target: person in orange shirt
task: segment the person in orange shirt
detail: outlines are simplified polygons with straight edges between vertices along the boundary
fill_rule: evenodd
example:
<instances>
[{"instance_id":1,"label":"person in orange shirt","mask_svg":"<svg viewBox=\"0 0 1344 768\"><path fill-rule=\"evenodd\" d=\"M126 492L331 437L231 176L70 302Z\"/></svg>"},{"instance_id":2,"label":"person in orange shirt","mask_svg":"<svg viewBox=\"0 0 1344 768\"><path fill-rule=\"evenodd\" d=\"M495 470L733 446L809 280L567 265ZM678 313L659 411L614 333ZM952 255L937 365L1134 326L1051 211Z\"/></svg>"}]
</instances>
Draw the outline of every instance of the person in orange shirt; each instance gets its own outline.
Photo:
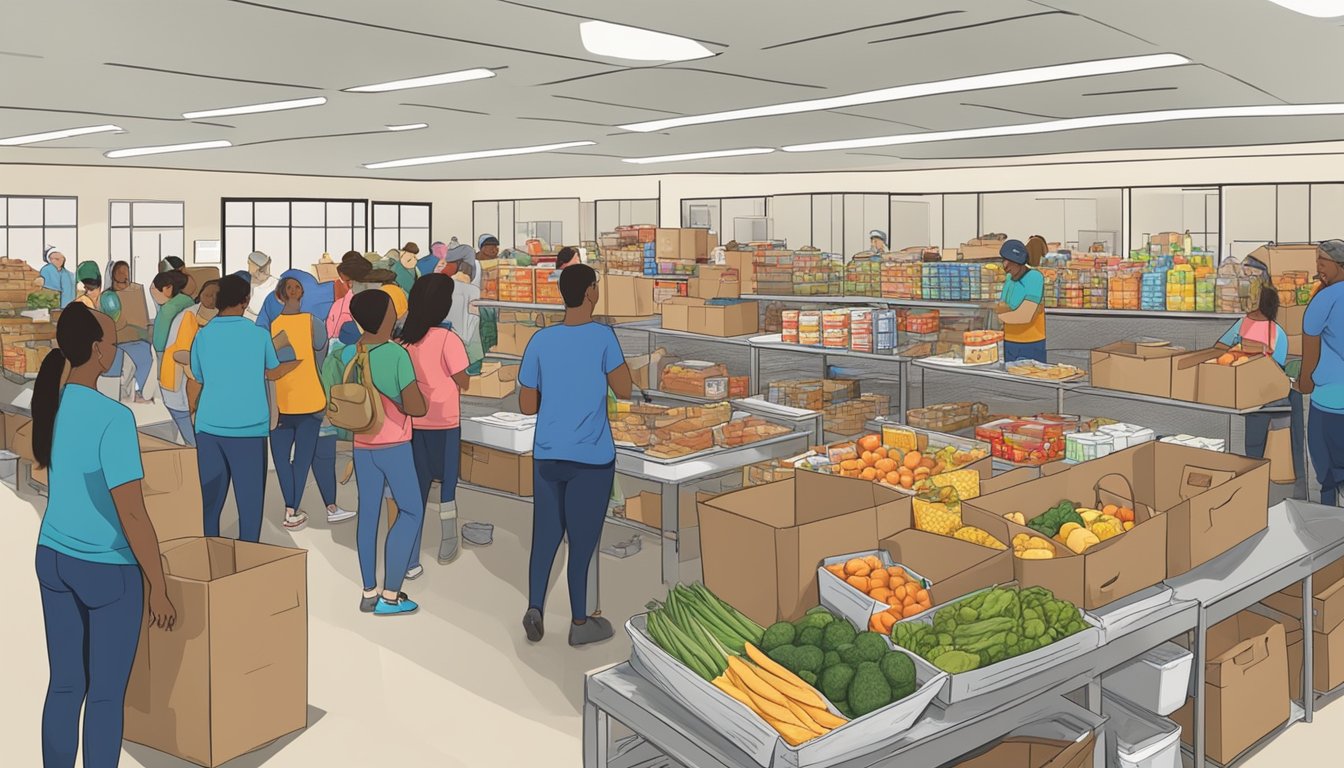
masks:
<instances>
[{"instance_id":1,"label":"person in orange shirt","mask_svg":"<svg viewBox=\"0 0 1344 768\"><path fill-rule=\"evenodd\" d=\"M181 435L184 445L195 448L196 440L192 417L193 403L192 390L197 387L190 375L190 351L197 332L217 314L215 303L218 287L217 281L212 280L205 283L200 290L199 302L182 310L173 318L170 328L166 334L165 348L160 360L159 373L159 385L162 399Z\"/></svg>"},{"instance_id":2,"label":"person in orange shirt","mask_svg":"<svg viewBox=\"0 0 1344 768\"><path fill-rule=\"evenodd\" d=\"M275 381L275 400L279 418L271 432L270 446L285 507L284 527L291 530L304 527L308 517L300 508L305 485L316 454L317 442L327 403L326 393L319 376L319 356L326 351L328 339L324 322L302 310L303 287L299 280L287 276L278 283L275 295L283 304L281 314L272 320L270 332L278 347L289 346L293 348L298 366Z\"/></svg>"},{"instance_id":3,"label":"person in orange shirt","mask_svg":"<svg viewBox=\"0 0 1344 768\"><path fill-rule=\"evenodd\" d=\"M1001 248L1000 253L1007 276L1000 301L995 310L1004 326L1004 357L1007 362L1034 360L1042 363L1046 362L1046 326L1043 306L1044 278L1040 271L1030 267L1028 249L1020 240L1007 240Z\"/></svg>"}]
</instances>

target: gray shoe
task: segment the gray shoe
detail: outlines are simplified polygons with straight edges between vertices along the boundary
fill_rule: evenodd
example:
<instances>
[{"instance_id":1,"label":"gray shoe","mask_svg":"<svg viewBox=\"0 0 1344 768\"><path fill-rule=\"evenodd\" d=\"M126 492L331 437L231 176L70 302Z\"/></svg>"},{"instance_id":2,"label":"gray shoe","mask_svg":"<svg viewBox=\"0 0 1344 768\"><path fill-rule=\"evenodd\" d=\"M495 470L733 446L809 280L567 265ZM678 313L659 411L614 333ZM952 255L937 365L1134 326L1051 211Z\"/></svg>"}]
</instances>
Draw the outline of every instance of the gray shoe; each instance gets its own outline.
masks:
<instances>
[{"instance_id":1,"label":"gray shoe","mask_svg":"<svg viewBox=\"0 0 1344 768\"><path fill-rule=\"evenodd\" d=\"M613 637L614 632L611 623L606 619L599 616L590 616L584 623L575 625L571 622L569 637L569 645L576 647L602 642Z\"/></svg>"},{"instance_id":2,"label":"gray shoe","mask_svg":"<svg viewBox=\"0 0 1344 768\"><path fill-rule=\"evenodd\" d=\"M441 543L437 559L440 564L446 565L456 560L460 552L460 543L458 523L455 502L448 505L441 505L439 513L441 525Z\"/></svg>"},{"instance_id":3,"label":"gray shoe","mask_svg":"<svg viewBox=\"0 0 1344 768\"><path fill-rule=\"evenodd\" d=\"M360 611L366 613L373 613L376 606L381 595L381 591L373 597L365 597L361 596ZM409 598L404 592L399 592L398 598L404 600Z\"/></svg>"},{"instance_id":4,"label":"gray shoe","mask_svg":"<svg viewBox=\"0 0 1344 768\"><path fill-rule=\"evenodd\" d=\"M525 614L523 620L523 624L527 638L531 642L535 643L540 641L544 636L544 621L541 611L535 608L529 608Z\"/></svg>"},{"instance_id":5,"label":"gray shoe","mask_svg":"<svg viewBox=\"0 0 1344 768\"><path fill-rule=\"evenodd\" d=\"M463 539L474 545L481 546L486 546L491 544L493 540L493 525L488 523L470 522L463 525L461 533Z\"/></svg>"}]
</instances>

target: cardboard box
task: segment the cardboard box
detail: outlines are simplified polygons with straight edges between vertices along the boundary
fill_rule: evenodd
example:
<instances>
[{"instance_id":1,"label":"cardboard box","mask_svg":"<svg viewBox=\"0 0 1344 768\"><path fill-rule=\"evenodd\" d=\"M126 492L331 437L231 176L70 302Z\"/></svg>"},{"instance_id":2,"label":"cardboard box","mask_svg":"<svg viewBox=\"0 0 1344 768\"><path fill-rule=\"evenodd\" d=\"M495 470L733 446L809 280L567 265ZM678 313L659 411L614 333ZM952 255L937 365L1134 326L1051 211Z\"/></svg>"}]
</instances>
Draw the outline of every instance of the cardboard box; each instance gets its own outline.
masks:
<instances>
[{"instance_id":1,"label":"cardboard box","mask_svg":"<svg viewBox=\"0 0 1344 768\"><path fill-rule=\"evenodd\" d=\"M460 479L465 483L513 494L522 497L533 496L533 458L531 453L518 454L463 441L461 445L461 456Z\"/></svg>"},{"instance_id":2,"label":"cardboard box","mask_svg":"<svg viewBox=\"0 0 1344 768\"><path fill-rule=\"evenodd\" d=\"M649 354L628 358L626 361L632 375L632 381L639 389L644 390L651 389L651 381L658 381L661 377L661 372L664 360L667 356L667 349L659 348Z\"/></svg>"},{"instance_id":3,"label":"cardboard box","mask_svg":"<svg viewBox=\"0 0 1344 768\"><path fill-rule=\"evenodd\" d=\"M604 273L599 286L599 298L595 313L599 316L630 317L645 317L654 315L657 311L657 306L654 300L654 279L640 276Z\"/></svg>"},{"instance_id":4,"label":"cardboard box","mask_svg":"<svg viewBox=\"0 0 1344 768\"><path fill-rule=\"evenodd\" d=\"M497 353L519 356L523 355L530 340L541 328L533 325L511 323L507 324L502 323L497 326L497 341L492 350Z\"/></svg>"},{"instance_id":5,"label":"cardboard box","mask_svg":"<svg viewBox=\"0 0 1344 768\"><path fill-rule=\"evenodd\" d=\"M663 328L719 337L730 337L751 334L758 330L759 316L758 304L754 301L741 301L723 304L709 304L703 298L671 298L663 303Z\"/></svg>"},{"instance_id":6,"label":"cardboard box","mask_svg":"<svg viewBox=\"0 0 1344 768\"><path fill-rule=\"evenodd\" d=\"M1303 326L1307 305L1295 305L1280 308L1276 321L1284 330L1289 337L1302 335L1304 331Z\"/></svg>"},{"instance_id":7,"label":"cardboard box","mask_svg":"<svg viewBox=\"0 0 1344 768\"><path fill-rule=\"evenodd\" d=\"M708 258L709 253L708 238L708 229L692 228L672 229L658 228L655 234L655 253L658 260L702 261Z\"/></svg>"},{"instance_id":8,"label":"cardboard box","mask_svg":"<svg viewBox=\"0 0 1344 768\"><path fill-rule=\"evenodd\" d=\"M797 472L792 479L724 494L699 504L703 573L706 586L755 621L766 626L780 620L794 620L819 603L817 566L824 558L840 553L875 549L878 516L903 513L889 508L904 506L904 516L909 517L909 499L871 482L809 472Z\"/></svg>"},{"instance_id":9,"label":"cardboard box","mask_svg":"<svg viewBox=\"0 0 1344 768\"><path fill-rule=\"evenodd\" d=\"M660 530L662 526L662 498L660 494L645 491L625 499L625 518ZM679 506L679 521L678 532L685 535L688 530L699 527L698 503L714 498L717 494L698 492L693 496L682 495Z\"/></svg>"},{"instance_id":10,"label":"cardboard box","mask_svg":"<svg viewBox=\"0 0 1344 768\"><path fill-rule=\"evenodd\" d=\"M1060 740L1035 737L1010 737L1001 740L986 752L953 764L953 768L1089 768L1093 765L1096 748L1095 733L1089 733L1083 738L1073 742Z\"/></svg>"},{"instance_id":11,"label":"cardboard box","mask_svg":"<svg viewBox=\"0 0 1344 768\"><path fill-rule=\"evenodd\" d=\"M317 263L313 265L312 269L319 283L325 283L334 282L338 279L337 264L333 262L329 263Z\"/></svg>"},{"instance_id":12,"label":"cardboard box","mask_svg":"<svg viewBox=\"0 0 1344 768\"><path fill-rule=\"evenodd\" d=\"M739 283L744 294L753 294L756 290L754 252L729 250L725 254L726 265L737 270L739 277Z\"/></svg>"},{"instance_id":13,"label":"cardboard box","mask_svg":"<svg viewBox=\"0 0 1344 768\"><path fill-rule=\"evenodd\" d=\"M879 548L887 551L897 563L909 567L933 583L928 589L933 605L942 605L984 588L1013 581L1015 577L1012 550L995 550L972 543L911 528L879 541ZM998 538L1006 534L1006 526L998 526L988 532Z\"/></svg>"},{"instance_id":14,"label":"cardboard box","mask_svg":"<svg viewBox=\"0 0 1344 768\"><path fill-rule=\"evenodd\" d=\"M124 738L200 765L213 768L307 726L308 653L306 551L218 538L187 538L165 543L161 548L169 598L178 611L175 630L142 629L125 701Z\"/></svg>"},{"instance_id":15,"label":"cardboard box","mask_svg":"<svg viewBox=\"0 0 1344 768\"><path fill-rule=\"evenodd\" d=\"M1183 351L1168 346L1156 347L1137 344L1133 342L1118 342L1095 349L1091 352L1090 381L1094 387L1118 390L1159 397L1172 397L1171 377L1172 369L1172 359Z\"/></svg>"},{"instance_id":16,"label":"cardboard box","mask_svg":"<svg viewBox=\"0 0 1344 768\"><path fill-rule=\"evenodd\" d=\"M464 394L474 397L501 399L509 396L516 390L519 365L504 365L497 362L487 361L482 363L480 375L470 377L469 386Z\"/></svg>"},{"instance_id":17,"label":"cardboard box","mask_svg":"<svg viewBox=\"0 0 1344 768\"><path fill-rule=\"evenodd\" d=\"M1313 691L1318 693L1331 691L1344 683L1344 631L1337 629L1329 632L1313 631ZM1304 651L1303 644L1303 629L1300 620L1292 615L1270 608L1263 604L1252 609L1278 622L1284 627L1287 647L1289 694L1294 701L1300 700L1302 692Z\"/></svg>"},{"instance_id":18,"label":"cardboard box","mask_svg":"<svg viewBox=\"0 0 1344 768\"><path fill-rule=\"evenodd\" d=\"M733 267L721 266L702 265L697 268L697 275L689 280L688 293L690 297L707 299L724 298L740 298L742 292L740 279L737 271Z\"/></svg>"},{"instance_id":19,"label":"cardboard box","mask_svg":"<svg viewBox=\"0 0 1344 768\"><path fill-rule=\"evenodd\" d=\"M1313 630L1330 633L1344 623L1344 559L1333 563L1317 571L1313 577ZM1302 614L1302 595L1300 583L1296 583L1289 588L1264 599L1264 604L1280 612L1300 619Z\"/></svg>"},{"instance_id":20,"label":"cardboard box","mask_svg":"<svg viewBox=\"0 0 1344 768\"><path fill-rule=\"evenodd\" d=\"M1288 335L1288 352L1290 356L1301 356L1303 353L1303 339L1302 335Z\"/></svg>"},{"instance_id":21,"label":"cardboard box","mask_svg":"<svg viewBox=\"0 0 1344 768\"><path fill-rule=\"evenodd\" d=\"M1283 370L1271 357L1259 355L1240 365L1234 366L1219 365L1216 361L1226 350L1210 349L1194 354L1181 356L1176 364L1177 369L1187 369L1197 366L1195 402L1241 410L1255 408L1287 397L1291 385Z\"/></svg>"},{"instance_id":22,"label":"cardboard box","mask_svg":"<svg viewBox=\"0 0 1344 768\"><path fill-rule=\"evenodd\" d=\"M1249 256L1267 265L1271 277L1292 271L1305 271L1309 275L1316 275L1316 260L1320 249L1316 244L1308 243L1282 244L1271 243L1256 249Z\"/></svg>"},{"instance_id":23,"label":"cardboard box","mask_svg":"<svg viewBox=\"0 0 1344 768\"><path fill-rule=\"evenodd\" d=\"M1287 721L1289 714L1289 693L1285 629L1273 620L1250 611L1245 611L1208 629L1209 659L1206 663L1205 706L1207 756L1216 762L1226 765L1260 739ZM1192 699L1170 717L1181 726L1182 742L1193 744L1193 703Z\"/></svg>"},{"instance_id":24,"label":"cardboard box","mask_svg":"<svg viewBox=\"0 0 1344 768\"><path fill-rule=\"evenodd\" d=\"M195 449L184 446L140 432L139 439L143 472L142 489L145 506L160 541L203 536L202 492Z\"/></svg>"}]
</instances>

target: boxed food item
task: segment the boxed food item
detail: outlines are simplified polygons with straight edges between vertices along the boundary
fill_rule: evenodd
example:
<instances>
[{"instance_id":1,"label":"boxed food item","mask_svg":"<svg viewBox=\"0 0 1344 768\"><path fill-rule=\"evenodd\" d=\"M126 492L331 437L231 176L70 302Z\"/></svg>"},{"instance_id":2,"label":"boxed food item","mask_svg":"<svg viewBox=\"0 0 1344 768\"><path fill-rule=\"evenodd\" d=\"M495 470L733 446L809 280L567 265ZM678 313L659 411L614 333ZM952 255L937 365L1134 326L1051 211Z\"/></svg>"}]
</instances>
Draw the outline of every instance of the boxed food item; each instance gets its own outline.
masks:
<instances>
[{"instance_id":1,"label":"boxed food item","mask_svg":"<svg viewBox=\"0 0 1344 768\"><path fill-rule=\"evenodd\" d=\"M1162 437L1159 442L1203 450L1221 452L1226 452L1226 440L1219 438L1209 438L1182 434Z\"/></svg>"},{"instance_id":2,"label":"boxed food item","mask_svg":"<svg viewBox=\"0 0 1344 768\"><path fill-rule=\"evenodd\" d=\"M723 364L694 360L684 360L664 367L658 382L658 388L664 392L711 399L723 399L729 396L729 377L727 369Z\"/></svg>"},{"instance_id":3,"label":"boxed food item","mask_svg":"<svg viewBox=\"0 0 1344 768\"><path fill-rule=\"evenodd\" d=\"M906 423L911 426L937 432L950 433L973 427L984 422L988 415L988 407L985 403L971 402L940 403L926 408L910 409L907 413Z\"/></svg>"},{"instance_id":4,"label":"boxed food item","mask_svg":"<svg viewBox=\"0 0 1344 768\"><path fill-rule=\"evenodd\" d=\"M658 309L654 299L654 280L650 278L623 274L613 274L609 272L603 276L599 289L599 298L595 314L600 316L619 317L642 317L654 315Z\"/></svg>"},{"instance_id":5,"label":"boxed food item","mask_svg":"<svg viewBox=\"0 0 1344 768\"><path fill-rule=\"evenodd\" d=\"M1155 433L1152 429L1131 424L1123 423L1099 425L1095 431L1113 438L1114 450L1124 450L1156 439Z\"/></svg>"},{"instance_id":6,"label":"boxed food item","mask_svg":"<svg viewBox=\"0 0 1344 768\"><path fill-rule=\"evenodd\" d=\"M829 309L822 312L822 346L828 349L848 349L850 345L850 323L851 315L849 309Z\"/></svg>"},{"instance_id":7,"label":"boxed food item","mask_svg":"<svg viewBox=\"0 0 1344 768\"><path fill-rule=\"evenodd\" d=\"M531 452L519 454L463 441L461 445L461 463L459 476L462 482L529 498L533 493L533 458Z\"/></svg>"},{"instance_id":8,"label":"boxed food item","mask_svg":"<svg viewBox=\"0 0 1344 768\"><path fill-rule=\"evenodd\" d=\"M790 462L786 461L767 461L748 465L743 468L742 487L751 487L791 479L796 470Z\"/></svg>"},{"instance_id":9,"label":"boxed food item","mask_svg":"<svg viewBox=\"0 0 1344 768\"><path fill-rule=\"evenodd\" d=\"M462 393L468 396L495 399L506 398L516 390L519 365L505 365L498 362L488 361L482 363L480 374L470 377L468 388Z\"/></svg>"},{"instance_id":10,"label":"boxed food item","mask_svg":"<svg viewBox=\"0 0 1344 768\"><path fill-rule=\"evenodd\" d=\"M1118 342L1095 349L1091 352L1090 373L1090 382L1093 387L1119 390L1157 397L1172 397L1172 360L1184 350L1165 344L1149 344L1134 342Z\"/></svg>"},{"instance_id":11,"label":"boxed food item","mask_svg":"<svg viewBox=\"0 0 1344 768\"><path fill-rule=\"evenodd\" d=\"M733 337L757 332L759 319L758 304L752 301L709 300L690 298L675 298L663 303L663 327L670 330L677 330L719 337Z\"/></svg>"},{"instance_id":12,"label":"boxed food item","mask_svg":"<svg viewBox=\"0 0 1344 768\"><path fill-rule=\"evenodd\" d=\"M1003 333L998 331L968 331L963 334L963 362L969 365L977 365L997 362L1000 358L999 350L1000 344L1003 340Z\"/></svg>"},{"instance_id":13,"label":"boxed food item","mask_svg":"<svg viewBox=\"0 0 1344 768\"><path fill-rule=\"evenodd\" d=\"M783 309L781 312L781 343L799 344L800 311L798 310Z\"/></svg>"},{"instance_id":14,"label":"boxed food item","mask_svg":"<svg viewBox=\"0 0 1344 768\"><path fill-rule=\"evenodd\" d=\"M850 326L850 349L857 352L872 353L876 351L875 347L874 326L873 322L874 310L870 309L856 309L851 311Z\"/></svg>"},{"instance_id":15,"label":"boxed food item","mask_svg":"<svg viewBox=\"0 0 1344 768\"><path fill-rule=\"evenodd\" d=\"M823 325L822 312L818 310L800 310L798 318L798 343L807 346L821 346Z\"/></svg>"},{"instance_id":16,"label":"boxed food item","mask_svg":"<svg viewBox=\"0 0 1344 768\"><path fill-rule=\"evenodd\" d=\"M1208 757L1221 764L1228 764L1260 739L1287 721L1289 716L1289 694L1286 632L1280 623L1251 611L1244 611L1208 629L1205 677L1205 744ZM1171 717L1181 726L1183 743L1193 743L1193 701L1189 701Z\"/></svg>"},{"instance_id":17,"label":"boxed food item","mask_svg":"<svg viewBox=\"0 0 1344 768\"><path fill-rule=\"evenodd\" d=\"M791 431L788 427L757 417L748 417L729 421L725 424L713 427L713 443L720 447L731 448L762 441L774 437L787 434Z\"/></svg>"},{"instance_id":18,"label":"boxed food item","mask_svg":"<svg viewBox=\"0 0 1344 768\"><path fill-rule=\"evenodd\" d=\"M308 638L306 551L221 538L193 537L164 542L161 551L168 596L179 612L174 631L142 630L125 700L124 739L144 745L209 768L220 765L307 726Z\"/></svg>"},{"instance_id":19,"label":"boxed food item","mask_svg":"<svg viewBox=\"0 0 1344 768\"><path fill-rule=\"evenodd\" d=\"M1064 423L1036 418L1004 418L976 427L975 434L977 439L990 444L994 456L1015 464L1037 466L1061 459L1065 454L1065 435L1075 430L1073 426Z\"/></svg>"},{"instance_id":20,"label":"boxed food item","mask_svg":"<svg viewBox=\"0 0 1344 768\"><path fill-rule=\"evenodd\" d=\"M742 292L738 271L734 268L725 266L699 265L697 269L696 276L690 279L688 293L690 297L709 299L722 298L740 298Z\"/></svg>"},{"instance_id":21,"label":"boxed food item","mask_svg":"<svg viewBox=\"0 0 1344 768\"><path fill-rule=\"evenodd\" d=\"M708 238L709 229L695 228L683 228L679 229L659 228L655 233L656 257L660 260L680 261L693 263L708 258L709 253Z\"/></svg>"}]
</instances>

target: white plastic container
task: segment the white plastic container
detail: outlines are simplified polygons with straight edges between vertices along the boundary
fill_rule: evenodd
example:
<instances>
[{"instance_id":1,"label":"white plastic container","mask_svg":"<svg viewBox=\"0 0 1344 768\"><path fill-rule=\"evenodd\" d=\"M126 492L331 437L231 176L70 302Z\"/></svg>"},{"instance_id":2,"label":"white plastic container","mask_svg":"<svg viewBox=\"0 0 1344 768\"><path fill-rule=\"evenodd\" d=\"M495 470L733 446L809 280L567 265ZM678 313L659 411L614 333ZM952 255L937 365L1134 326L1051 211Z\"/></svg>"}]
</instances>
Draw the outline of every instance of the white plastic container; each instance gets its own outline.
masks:
<instances>
[{"instance_id":1,"label":"white plastic container","mask_svg":"<svg viewBox=\"0 0 1344 768\"><path fill-rule=\"evenodd\" d=\"M1193 663L1193 652L1169 642L1156 647L1129 663L1113 670L1102 678L1104 691L1159 715L1166 716L1179 709L1186 702Z\"/></svg>"},{"instance_id":2,"label":"white plastic container","mask_svg":"<svg viewBox=\"0 0 1344 768\"><path fill-rule=\"evenodd\" d=\"M524 453L532 450L535 430L536 417L504 412L498 412L489 416L466 418L461 420L461 440L468 442L514 453Z\"/></svg>"},{"instance_id":3,"label":"white plastic container","mask_svg":"<svg viewBox=\"0 0 1344 768\"><path fill-rule=\"evenodd\" d=\"M1131 424L1119 423L1118 424L1103 426L1098 430L1102 433L1112 436L1114 443L1114 450L1118 451L1127 449L1156 439L1155 433L1152 429Z\"/></svg>"},{"instance_id":4,"label":"white plastic container","mask_svg":"<svg viewBox=\"0 0 1344 768\"><path fill-rule=\"evenodd\" d=\"M1181 727L1167 718L1145 712L1118 699L1103 696L1102 711L1107 718L1106 737L1107 768L1182 768L1181 748L1180 743Z\"/></svg>"},{"instance_id":5,"label":"white plastic container","mask_svg":"<svg viewBox=\"0 0 1344 768\"><path fill-rule=\"evenodd\" d=\"M1113 436L1099 432L1090 433L1071 433L1066 436L1065 458L1069 461L1079 463L1096 459L1109 455L1117 449Z\"/></svg>"}]
</instances>

